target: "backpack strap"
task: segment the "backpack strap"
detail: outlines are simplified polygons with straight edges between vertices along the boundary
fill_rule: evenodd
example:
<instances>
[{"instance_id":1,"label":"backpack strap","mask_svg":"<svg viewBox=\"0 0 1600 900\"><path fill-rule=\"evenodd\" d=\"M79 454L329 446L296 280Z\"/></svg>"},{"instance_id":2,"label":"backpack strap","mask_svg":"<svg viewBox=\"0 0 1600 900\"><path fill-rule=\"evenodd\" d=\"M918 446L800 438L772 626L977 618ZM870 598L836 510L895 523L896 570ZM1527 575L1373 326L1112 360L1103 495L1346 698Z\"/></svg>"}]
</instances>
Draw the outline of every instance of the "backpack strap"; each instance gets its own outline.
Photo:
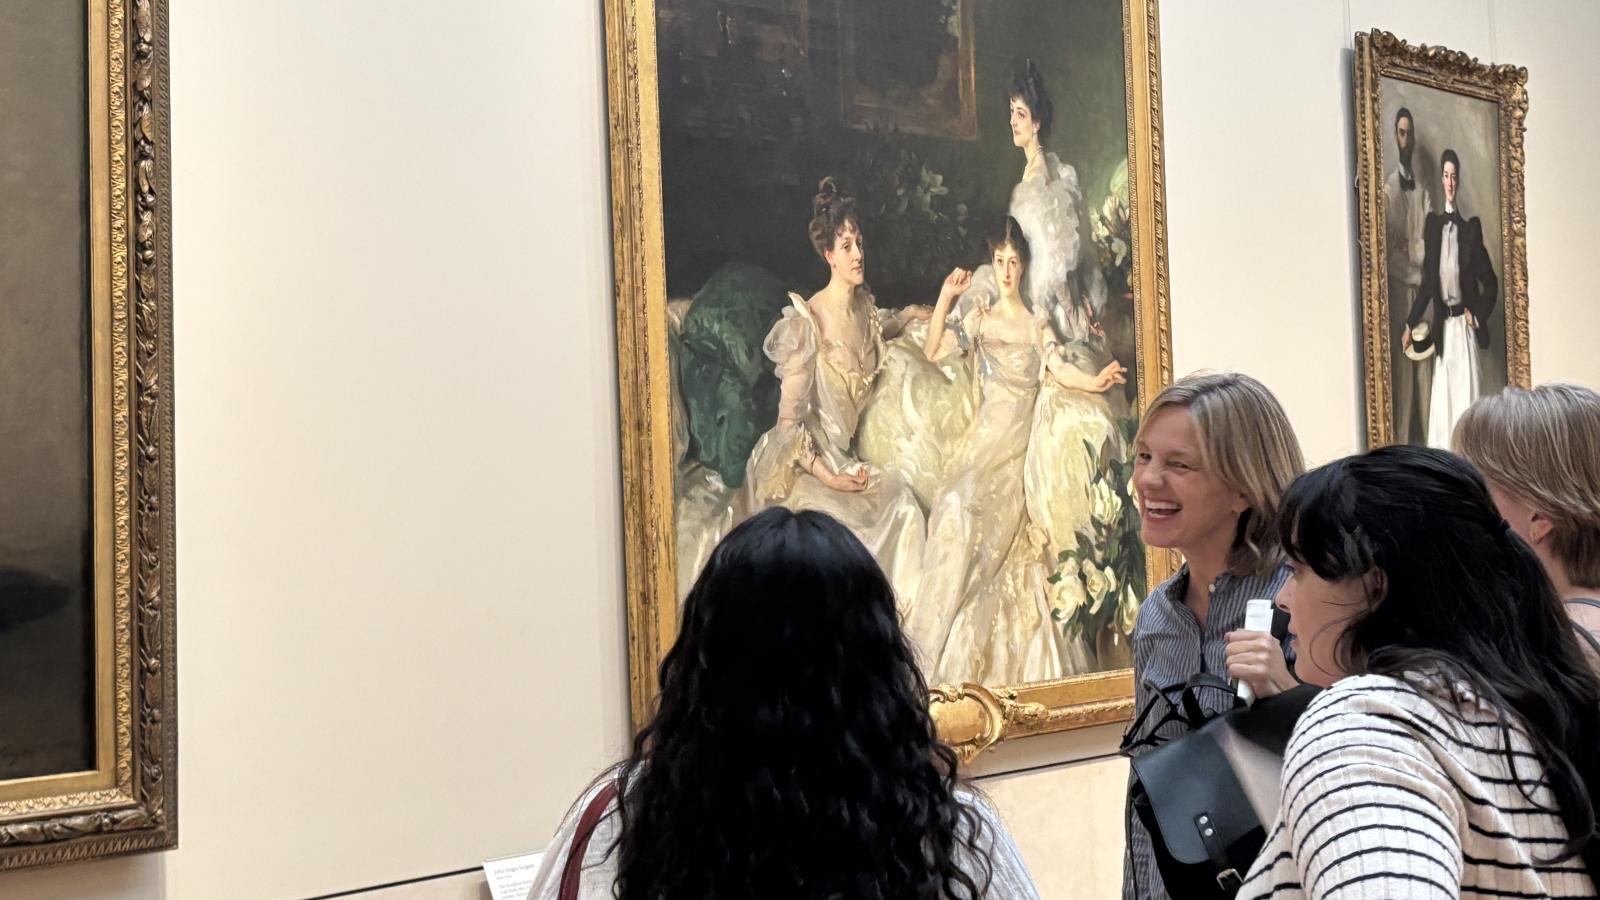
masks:
<instances>
[{"instance_id":1,"label":"backpack strap","mask_svg":"<svg viewBox=\"0 0 1600 900\"><path fill-rule=\"evenodd\" d=\"M616 783L612 781L603 786L586 807L580 818L570 846L559 885L558 900L578 900L582 866L587 849L596 827L610 805L617 797L618 791Z\"/></svg>"},{"instance_id":2,"label":"backpack strap","mask_svg":"<svg viewBox=\"0 0 1600 900\"><path fill-rule=\"evenodd\" d=\"M1188 720L1177 702L1172 699L1173 693L1185 687L1184 682L1161 686L1147 679L1144 686L1151 692L1151 697L1132 724L1125 732L1119 748L1119 754L1127 756L1135 749L1160 743L1165 739L1158 737L1159 730L1170 722L1180 722L1187 725ZM1146 721L1157 708L1163 706L1166 711L1149 730L1149 734L1142 738L1138 737Z\"/></svg>"},{"instance_id":3,"label":"backpack strap","mask_svg":"<svg viewBox=\"0 0 1600 900\"><path fill-rule=\"evenodd\" d=\"M1197 730L1212 717L1198 702L1197 691L1207 689L1220 691L1234 698L1234 706L1243 705L1237 699L1232 685L1219 677L1208 673L1198 673L1184 682L1171 684L1163 687L1147 681L1145 686L1152 692L1151 698L1125 733L1118 750L1120 755L1131 756L1136 749L1163 744L1172 738L1160 735L1161 729L1170 722L1182 723L1189 732ZM1139 737L1146 721L1157 708L1163 704L1167 712L1149 730L1143 738Z\"/></svg>"},{"instance_id":4,"label":"backpack strap","mask_svg":"<svg viewBox=\"0 0 1600 900\"><path fill-rule=\"evenodd\" d=\"M1235 687L1226 680L1216 675L1202 672L1191 677L1184 686L1182 700L1191 730L1196 730L1216 714L1208 713L1199 701L1199 690L1206 689L1217 691L1228 697L1230 702L1229 709L1244 705L1238 698Z\"/></svg>"}]
</instances>

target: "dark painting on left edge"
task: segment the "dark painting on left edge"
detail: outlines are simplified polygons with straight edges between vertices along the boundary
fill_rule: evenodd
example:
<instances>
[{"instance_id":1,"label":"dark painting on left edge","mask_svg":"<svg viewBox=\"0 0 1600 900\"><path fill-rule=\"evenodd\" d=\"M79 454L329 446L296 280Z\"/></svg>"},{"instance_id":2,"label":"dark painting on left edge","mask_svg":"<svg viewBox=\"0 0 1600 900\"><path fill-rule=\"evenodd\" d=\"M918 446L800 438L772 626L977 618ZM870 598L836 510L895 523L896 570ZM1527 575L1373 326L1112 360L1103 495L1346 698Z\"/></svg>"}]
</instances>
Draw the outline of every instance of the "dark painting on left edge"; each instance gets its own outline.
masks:
<instances>
[{"instance_id":1,"label":"dark painting on left edge","mask_svg":"<svg viewBox=\"0 0 1600 900\"><path fill-rule=\"evenodd\" d=\"M169 848L177 842L176 640L169 119L166 0L15 0L0 5L0 871Z\"/></svg>"},{"instance_id":2,"label":"dark painting on left edge","mask_svg":"<svg viewBox=\"0 0 1600 900\"><path fill-rule=\"evenodd\" d=\"M0 510L0 715L0 781L75 772L94 768L94 656L90 326L89 157L87 129L88 27L86 6L54 0L15 0L0 10Z\"/></svg>"}]
</instances>

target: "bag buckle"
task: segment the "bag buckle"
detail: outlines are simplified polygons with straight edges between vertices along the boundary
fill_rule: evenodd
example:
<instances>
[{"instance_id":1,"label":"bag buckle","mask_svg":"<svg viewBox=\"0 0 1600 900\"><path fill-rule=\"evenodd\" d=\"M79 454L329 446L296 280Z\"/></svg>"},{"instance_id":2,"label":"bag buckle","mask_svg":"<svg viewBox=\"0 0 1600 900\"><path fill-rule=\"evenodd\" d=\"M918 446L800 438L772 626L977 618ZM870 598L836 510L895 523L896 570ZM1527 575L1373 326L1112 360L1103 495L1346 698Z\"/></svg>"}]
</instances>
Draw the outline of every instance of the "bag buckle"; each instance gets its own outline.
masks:
<instances>
[{"instance_id":1,"label":"bag buckle","mask_svg":"<svg viewBox=\"0 0 1600 900\"><path fill-rule=\"evenodd\" d=\"M1204 847L1214 866L1218 871L1215 879L1220 889L1229 894L1237 891L1243 885L1243 880L1237 870L1229 864L1225 849L1217 835L1214 823L1210 813L1201 813L1194 819Z\"/></svg>"}]
</instances>

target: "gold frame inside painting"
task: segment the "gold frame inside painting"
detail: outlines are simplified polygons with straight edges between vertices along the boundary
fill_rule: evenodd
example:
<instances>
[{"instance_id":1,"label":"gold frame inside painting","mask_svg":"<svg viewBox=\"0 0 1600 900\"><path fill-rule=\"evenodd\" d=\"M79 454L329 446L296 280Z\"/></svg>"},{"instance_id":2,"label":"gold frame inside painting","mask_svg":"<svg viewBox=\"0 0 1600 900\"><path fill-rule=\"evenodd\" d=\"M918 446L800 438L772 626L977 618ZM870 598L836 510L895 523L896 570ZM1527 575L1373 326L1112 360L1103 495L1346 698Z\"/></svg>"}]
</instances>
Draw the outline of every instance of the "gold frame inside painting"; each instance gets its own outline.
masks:
<instances>
[{"instance_id":1,"label":"gold frame inside painting","mask_svg":"<svg viewBox=\"0 0 1600 900\"><path fill-rule=\"evenodd\" d=\"M1531 387L1523 141L1528 104L1526 67L1484 64L1462 52L1426 45L1414 46L1386 31L1355 34L1354 83L1367 438L1370 449L1395 442L1392 394L1391 347L1392 334L1387 295L1388 273L1384 242L1382 144L1387 134L1381 111L1382 78L1394 78L1495 103L1498 110L1502 213L1501 232L1508 384Z\"/></svg>"},{"instance_id":2,"label":"gold frame inside painting","mask_svg":"<svg viewBox=\"0 0 1600 900\"><path fill-rule=\"evenodd\" d=\"M605 19L619 378L631 711L636 728L647 720L654 706L657 667L675 638L677 605L674 542L673 491L655 1L651 0L605 0ZM1134 269L1133 287L1138 348L1140 408L1172 379L1172 354L1167 263L1157 0L1122 0ZM942 737L968 759L1005 739L1125 721L1134 707L1132 672L1121 670L1018 685L937 685L929 700ZM1153 587L1177 568L1174 554L1150 552L1147 573Z\"/></svg>"},{"instance_id":3,"label":"gold frame inside painting","mask_svg":"<svg viewBox=\"0 0 1600 900\"><path fill-rule=\"evenodd\" d=\"M165 0L82 0L87 6L87 86L89 290L93 527L94 769L0 782L0 870L176 846L176 723L173 608L173 570L170 249Z\"/></svg>"}]
</instances>

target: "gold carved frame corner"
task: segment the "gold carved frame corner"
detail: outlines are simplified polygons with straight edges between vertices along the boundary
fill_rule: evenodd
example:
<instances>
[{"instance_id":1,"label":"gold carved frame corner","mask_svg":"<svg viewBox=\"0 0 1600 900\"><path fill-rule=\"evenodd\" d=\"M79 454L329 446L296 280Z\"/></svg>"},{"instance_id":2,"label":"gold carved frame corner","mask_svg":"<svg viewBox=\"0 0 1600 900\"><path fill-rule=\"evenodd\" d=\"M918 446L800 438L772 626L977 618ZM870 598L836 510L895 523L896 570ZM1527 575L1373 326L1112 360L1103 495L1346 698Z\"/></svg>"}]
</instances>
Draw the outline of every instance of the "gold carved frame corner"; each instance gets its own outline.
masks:
<instances>
[{"instance_id":1,"label":"gold carved frame corner","mask_svg":"<svg viewBox=\"0 0 1600 900\"><path fill-rule=\"evenodd\" d=\"M0 782L0 871L177 846L177 774L174 490L167 17L166 0L79 0L87 4L89 183L88 214L93 448L94 770Z\"/></svg>"},{"instance_id":2,"label":"gold carved frame corner","mask_svg":"<svg viewBox=\"0 0 1600 900\"><path fill-rule=\"evenodd\" d=\"M622 471L622 485L631 711L635 728L645 724L654 709L658 667L676 636L677 612L671 435L655 0L604 0ZM1134 269L1133 283L1142 409L1171 380L1173 371L1165 206L1158 0L1122 0ZM1006 739L1126 721L1133 709L1133 679L1129 669L1019 685L942 685L931 689L930 705L942 737L967 760ZM1170 577L1178 562L1173 554L1151 550L1146 570L1151 587Z\"/></svg>"},{"instance_id":3,"label":"gold carved frame corner","mask_svg":"<svg viewBox=\"0 0 1600 900\"><path fill-rule=\"evenodd\" d=\"M1382 143L1388 135L1382 117L1382 78L1395 78L1497 104L1502 208L1501 232L1508 384L1531 387L1524 177L1524 133L1529 104L1526 67L1484 64L1465 53L1435 46L1413 45L1385 31L1356 34L1353 69L1365 392L1368 447L1375 448L1394 443L1391 356L1393 323L1389 322L1387 295L1387 262L1384 245Z\"/></svg>"}]
</instances>

